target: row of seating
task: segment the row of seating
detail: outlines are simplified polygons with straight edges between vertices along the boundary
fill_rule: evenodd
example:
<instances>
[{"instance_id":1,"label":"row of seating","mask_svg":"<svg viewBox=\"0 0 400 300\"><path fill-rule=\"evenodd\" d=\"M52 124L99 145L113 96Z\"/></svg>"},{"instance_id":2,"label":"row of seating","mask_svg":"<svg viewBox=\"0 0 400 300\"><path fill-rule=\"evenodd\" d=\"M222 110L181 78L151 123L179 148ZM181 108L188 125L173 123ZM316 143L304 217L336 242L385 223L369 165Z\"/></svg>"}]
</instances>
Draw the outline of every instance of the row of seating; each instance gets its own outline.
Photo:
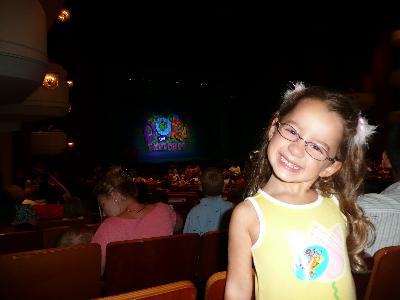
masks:
<instances>
[{"instance_id":1,"label":"row of seating","mask_svg":"<svg viewBox=\"0 0 400 300\"><path fill-rule=\"evenodd\" d=\"M171 283L153 287L111 296L102 297L94 300L193 300L197 299L197 289L191 281L179 281Z\"/></svg>"},{"instance_id":2,"label":"row of seating","mask_svg":"<svg viewBox=\"0 0 400 300\"><path fill-rule=\"evenodd\" d=\"M91 299L96 298L101 296L100 264L101 264L101 250L99 245L95 244L90 244L86 245L61 248L53 248L0 255L0 299Z\"/></svg>"},{"instance_id":3,"label":"row of seating","mask_svg":"<svg viewBox=\"0 0 400 300\"><path fill-rule=\"evenodd\" d=\"M107 248L107 263L104 277L100 278L100 245L94 244L61 248L40 250L0 255L0 299L25 299L29 298L52 299L90 299L107 295L120 294L184 280L193 282L200 297L204 294L206 280L214 273L226 270L227 264L227 231L217 231L207 233L201 237L195 234L183 234L165 237L154 238L110 243ZM371 278L367 285L365 296L369 299L400 299L400 294L397 288L400 276L400 246L381 249L375 256ZM364 291L358 294L358 299L363 299Z\"/></svg>"},{"instance_id":4,"label":"row of seating","mask_svg":"<svg viewBox=\"0 0 400 300\"><path fill-rule=\"evenodd\" d=\"M26 230L22 231L11 228L0 233L0 254L2 254L42 249L56 247L57 242L59 238L62 234L68 230L73 226L83 224L78 222L70 223L66 222L64 224L60 222L61 226L53 226L39 227L33 230ZM97 222L93 224L86 224L89 228L95 231L99 225Z\"/></svg>"},{"instance_id":5,"label":"row of seating","mask_svg":"<svg viewBox=\"0 0 400 300\"><path fill-rule=\"evenodd\" d=\"M111 296L107 296L95 299L96 300L193 300L197 299L198 293L196 286L190 281L179 281L171 283L134 291ZM213 274L207 281L206 289L205 291L204 300L223 300L224 296L226 280L226 271L222 271ZM254 293L251 299L254 300Z\"/></svg>"},{"instance_id":6,"label":"row of seating","mask_svg":"<svg viewBox=\"0 0 400 300\"><path fill-rule=\"evenodd\" d=\"M357 300L395 300L400 299L400 289L398 288L400 279L400 246L394 246L381 249L374 255L373 267L371 277L367 284L367 289L364 295L357 295ZM96 300L131 300L135 299L148 300L167 300L196 299L197 290L191 281L181 281L177 282L121 294L114 296L105 296ZM224 296L226 281L226 270L212 274L208 279L206 284L204 300L223 300ZM252 299L255 298L253 293Z\"/></svg>"},{"instance_id":7,"label":"row of seating","mask_svg":"<svg viewBox=\"0 0 400 300\"><path fill-rule=\"evenodd\" d=\"M201 293L205 287L206 281L212 274L219 271L226 270L227 266L227 256L228 234L225 230L209 232L201 236L194 234L180 234L167 237L159 237L148 239L114 242L107 245L106 265L104 275L105 293L111 295L177 281L184 280L193 281Z\"/></svg>"},{"instance_id":8,"label":"row of seating","mask_svg":"<svg viewBox=\"0 0 400 300\"><path fill-rule=\"evenodd\" d=\"M61 248L53 248L0 255L0 299L25 299L29 298L52 299L89 299L106 295L112 295L174 282L185 280L193 282L198 290L202 290L208 277L217 271L226 270L227 264L227 241L228 237L226 231L214 231L201 236L194 234L181 234L170 236L110 243L107 247L106 269L103 278L100 277L101 254L99 245L93 244Z\"/></svg>"}]
</instances>

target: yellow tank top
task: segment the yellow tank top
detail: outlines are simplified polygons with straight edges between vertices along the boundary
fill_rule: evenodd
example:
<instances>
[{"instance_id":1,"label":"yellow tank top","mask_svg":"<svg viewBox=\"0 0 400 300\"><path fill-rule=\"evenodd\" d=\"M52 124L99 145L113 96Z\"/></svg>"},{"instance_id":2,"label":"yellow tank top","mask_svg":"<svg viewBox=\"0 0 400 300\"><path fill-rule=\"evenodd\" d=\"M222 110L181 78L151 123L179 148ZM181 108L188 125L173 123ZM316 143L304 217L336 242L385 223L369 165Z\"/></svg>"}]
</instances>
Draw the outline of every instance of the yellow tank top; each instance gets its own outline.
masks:
<instances>
[{"instance_id":1,"label":"yellow tank top","mask_svg":"<svg viewBox=\"0 0 400 300\"><path fill-rule=\"evenodd\" d=\"M346 243L346 221L338 206L338 201L334 196L327 198L320 195L315 202L304 205L293 205L282 202L259 190L254 197L247 198L254 206L259 219L260 229L258 240L252 247L253 260L256 273L255 292L256 300L275 299L283 300L314 299L322 300L333 299L339 300L356 299L355 289L348 257Z\"/></svg>"}]
</instances>

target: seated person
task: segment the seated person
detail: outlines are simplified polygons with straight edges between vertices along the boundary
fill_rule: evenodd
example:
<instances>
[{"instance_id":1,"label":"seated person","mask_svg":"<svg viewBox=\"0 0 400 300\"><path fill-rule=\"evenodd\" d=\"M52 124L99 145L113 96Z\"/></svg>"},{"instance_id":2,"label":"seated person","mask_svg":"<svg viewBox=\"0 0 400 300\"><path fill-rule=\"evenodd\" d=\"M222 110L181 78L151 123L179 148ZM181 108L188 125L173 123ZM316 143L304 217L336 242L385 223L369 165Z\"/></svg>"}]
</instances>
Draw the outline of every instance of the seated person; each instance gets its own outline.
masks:
<instances>
[{"instance_id":1,"label":"seated person","mask_svg":"<svg viewBox=\"0 0 400 300\"><path fill-rule=\"evenodd\" d=\"M16 185L11 185L7 190L16 203L15 210L16 208L15 217L13 223L17 229L25 230L34 229L37 224L37 216L35 211L31 205L27 204L22 204L25 198L25 194L23 189Z\"/></svg>"},{"instance_id":2,"label":"seated person","mask_svg":"<svg viewBox=\"0 0 400 300\"><path fill-rule=\"evenodd\" d=\"M182 222L172 208L167 204L161 202L153 203L142 202L142 200L147 198L140 194L144 189L136 184L123 169L119 167L112 167L95 187L94 192L97 197L102 218L104 214L107 217L100 225L93 237L91 242L100 244L102 249L102 273L104 269L106 253L106 246L109 242L171 235L182 227Z\"/></svg>"},{"instance_id":3,"label":"seated person","mask_svg":"<svg viewBox=\"0 0 400 300\"><path fill-rule=\"evenodd\" d=\"M201 235L208 231L223 229L227 229L229 216L230 212L233 207L232 203L223 199L222 194L224 186L224 180L222 171L213 167L205 170L201 176L201 187L205 197L201 199L199 204L193 207L188 214L183 231L185 233L197 233Z\"/></svg>"},{"instance_id":4,"label":"seated person","mask_svg":"<svg viewBox=\"0 0 400 300\"><path fill-rule=\"evenodd\" d=\"M374 225L376 233L376 239L373 245L366 249L366 253L373 256L376 251L384 247L400 245L400 124L390 128L387 139L387 148L383 155L383 163L387 165L391 170L395 182L380 193L369 193L360 196L359 203L366 215Z\"/></svg>"},{"instance_id":5,"label":"seated person","mask_svg":"<svg viewBox=\"0 0 400 300\"><path fill-rule=\"evenodd\" d=\"M240 175L241 175L241 171L240 167L237 163L233 163L229 168L229 170L230 174L234 177L236 177Z\"/></svg>"},{"instance_id":6,"label":"seated person","mask_svg":"<svg viewBox=\"0 0 400 300\"><path fill-rule=\"evenodd\" d=\"M90 243L94 233L92 229L91 229L85 225L80 225L82 226L75 226L70 229L62 234L58 240L57 243L57 247L62 247L73 246L77 245L88 244Z\"/></svg>"}]
</instances>

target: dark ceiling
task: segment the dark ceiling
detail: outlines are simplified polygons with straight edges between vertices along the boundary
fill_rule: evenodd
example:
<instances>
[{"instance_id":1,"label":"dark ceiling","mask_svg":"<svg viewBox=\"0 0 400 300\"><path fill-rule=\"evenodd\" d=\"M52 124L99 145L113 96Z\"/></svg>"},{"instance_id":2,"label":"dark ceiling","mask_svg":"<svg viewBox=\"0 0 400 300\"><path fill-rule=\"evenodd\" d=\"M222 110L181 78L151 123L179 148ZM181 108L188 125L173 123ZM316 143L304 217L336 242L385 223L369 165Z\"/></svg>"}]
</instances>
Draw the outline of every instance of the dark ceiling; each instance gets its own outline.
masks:
<instances>
[{"instance_id":1,"label":"dark ceiling","mask_svg":"<svg viewBox=\"0 0 400 300\"><path fill-rule=\"evenodd\" d=\"M236 5L222 5L190 2L185 4L148 2L144 5L135 3L139 1L118 1L101 2L88 1L65 1L65 6L70 8L72 17L70 23L54 24L49 33L49 58L71 69L74 64L81 63L128 65L136 69L170 69L194 72L221 73L223 77L228 72L241 78L262 76L277 77L284 81L302 79L326 83L333 81L347 82L370 72L377 45L396 18L371 12L354 13L336 8L337 13L328 7L321 9L321 13L313 13L304 8L302 14L294 6L289 14L286 9L273 9L260 5L256 6L248 4Z\"/></svg>"},{"instance_id":2,"label":"dark ceiling","mask_svg":"<svg viewBox=\"0 0 400 300\"><path fill-rule=\"evenodd\" d=\"M100 134L98 146L102 148L103 134L100 129L107 125L104 117L116 109L113 104L124 101L119 116L113 116L114 121L120 119L122 114L136 109L144 102L142 109L150 102L160 99L158 104L170 101L185 101L183 109L197 110L203 106L226 113L240 132L244 124L256 132L264 125L265 119L272 107L271 101L277 101L290 81L304 81L309 84L318 84L349 91L362 90L364 78L373 77L381 47L390 48L390 32L400 27L400 14L393 15L397 10L387 6L381 11L378 4L350 11L348 7L340 7L325 3L319 7L308 8L304 6L282 3L286 7L273 9L262 3L256 5L242 2L238 5L185 1L188 3L141 1L89 1L65 0L65 7L70 9L72 19L66 23L55 23L48 33L48 55L50 60L63 66L74 83L70 96L72 111L59 127L81 139L81 143L89 143L92 133ZM244 140L244 144L252 145L253 141ZM236 122L238 114L242 116L241 122Z\"/></svg>"}]
</instances>

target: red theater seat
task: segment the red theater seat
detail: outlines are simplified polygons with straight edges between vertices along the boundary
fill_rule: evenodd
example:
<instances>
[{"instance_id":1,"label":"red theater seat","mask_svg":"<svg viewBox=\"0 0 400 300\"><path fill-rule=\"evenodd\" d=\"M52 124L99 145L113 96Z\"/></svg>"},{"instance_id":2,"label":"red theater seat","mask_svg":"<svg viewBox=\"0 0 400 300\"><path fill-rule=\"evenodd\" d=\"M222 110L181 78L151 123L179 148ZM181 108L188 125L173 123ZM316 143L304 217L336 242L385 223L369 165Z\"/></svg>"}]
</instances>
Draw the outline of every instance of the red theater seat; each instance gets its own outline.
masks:
<instances>
[{"instance_id":1,"label":"red theater seat","mask_svg":"<svg viewBox=\"0 0 400 300\"><path fill-rule=\"evenodd\" d=\"M198 274L197 281L199 288L200 286L204 287L208 278L213 274L217 272L227 270L228 248L228 232L225 230L220 230L218 231L211 231L204 234L201 237L199 256Z\"/></svg>"},{"instance_id":2,"label":"red theater seat","mask_svg":"<svg viewBox=\"0 0 400 300\"><path fill-rule=\"evenodd\" d=\"M188 280L194 282L197 269L199 241L199 236L196 234L177 234L177 235L119 242L113 242L107 245L106 256L106 262L104 278L106 294L111 295L117 294L183 280Z\"/></svg>"},{"instance_id":3,"label":"red theater seat","mask_svg":"<svg viewBox=\"0 0 400 300\"><path fill-rule=\"evenodd\" d=\"M400 299L400 246L385 247L377 251L374 256L374 262L372 271L364 299L367 300L379 300L383 299L387 300L396 299Z\"/></svg>"},{"instance_id":4,"label":"red theater seat","mask_svg":"<svg viewBox=\"0 0 400 300\"><path fill-rule=\"evenodd\" d=\"M16 231L12 231L0 233L0 254L17 252L33 250L42 249L42 233L36 230L22 231Z\"/></svg>"},{"instance_id":5,"label":"red theater seat","mask_svg":"<svg viewBox=\"0 0 400 300\"><path fill-rule=\"evenodd\" d=\"M0 255L0 299L56 299L60 300L65 299L92 299L101 295L100 267L101 261L100 246L96 244L90 244L79 246L31 251L9 254Z\"/></svg>"},{"instance_id":6,"label":"red theater seat","mask_svg":"<svg viewBox=\"0 0 400 300\"><path fill-rule=\"evenodd\" d=\"M195 300L197 292L195 287L192 282L188 281L181 281L157 286L135 291L121 294L113 296L108 296L101 298L96 299L98 300Z\"/></svg>"}]
</instances>

